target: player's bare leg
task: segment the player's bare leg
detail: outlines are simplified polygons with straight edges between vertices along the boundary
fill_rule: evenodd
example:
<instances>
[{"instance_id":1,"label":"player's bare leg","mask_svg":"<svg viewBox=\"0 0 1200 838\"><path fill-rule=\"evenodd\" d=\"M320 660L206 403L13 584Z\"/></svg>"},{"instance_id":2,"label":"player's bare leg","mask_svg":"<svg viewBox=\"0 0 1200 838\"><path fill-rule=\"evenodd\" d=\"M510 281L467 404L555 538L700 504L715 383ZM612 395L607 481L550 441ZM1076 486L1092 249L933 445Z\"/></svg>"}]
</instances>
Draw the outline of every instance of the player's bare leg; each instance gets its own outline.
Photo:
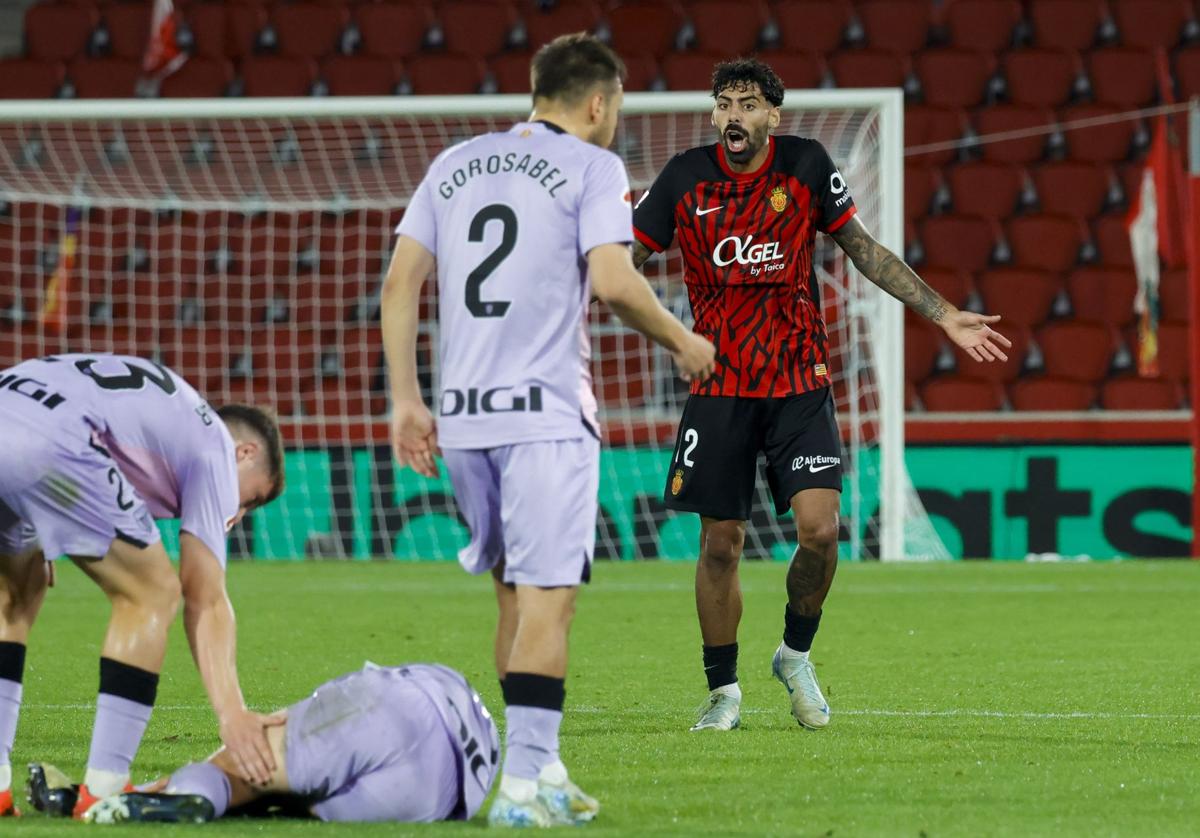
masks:
<instances>
[{"instance_id":1,"label":"player's bare leg","mask_svg":"<svg viewBox=\"0 0 1200 838\"><path fill-rule=\"evenodd\" d=\"M544 826L587 822L594 818L600 805L570 781L558 751L558 731L561 724L570 626L574 615L577 587L542 588L521 584L514 587L517 618L502 682L506 705L507 747L500 788L488 816L492 826ZM507 589L497 583L498 599L508 595Z\"/></svg>"},{"instance_id":2,"label":"player's bare leg","mask_svg":"<svg viewBox=\"0 0 1200 838\"><path fill-rule=\"evenodd\" d=\"M783 640L776 652L772 665L773 674L787 688L791 701L793 715L802 726L812 729L824 728L829 722L829 710L808 655L820 621L821 609L831 587L837 564L840 493L834 489L814 488L796 493L790 501L796 525L798 545L787 570L788 603L785 609L785 627Z\"/></svg>"},{"instance_id":3,"label":"player's bare leg","mask_svg":"<svg viewBox=\"0 0 1200 838\"><path fill-rule=\"evenodd\" d=\"M186 765L169 776L130 792L120 793L104 799L90 809L87 818L90 822L106 824L125 822L206 822L222 817L228 810L249 804L264 796L289 793L286 768L286 725L266 728L266 735L276 766L269 782L262 786L250 784L241 778L235 761L225 748L221 748L204 762Z\"/></svg>"},{"instance_id":4,"label":"player's bare leg","mask_svg":"<svg viewBox=\"0 0 1200 838\"><path fill-rule=\"evenodd\" d=\"M156 696L159 675L165 654L168 633L180 601L180 582L160 541L143 548L116 538L102 560L72 556L73 561L100 586L110 600L112 610L100 661L100 687L87 770L75 809L78 817L95 801L124 790L128 783L130 766L148 722Z\"/></svg>"},{"instance_id":5,"label":"player's bare leg","mask_svg":"<svg viewBox=\"0 0 1200 838\"><path fill-rule=\"evenodd\" d=\"M49 578L47 565L40 551L31 550L16 556L0 555L0 817L20 815L14 803L11 791L12 776L10 758L20 710L25 653L29 633L43 601Z\"/></svg>"},{"instance_id":6,"label":"player's bare leg","mask_svg":"<svg viewBox=\"0 0 1200 838\"><path fill-rule=\"evenodd\" d=\"M502 561L492 572L498 607L498 614L494 652L497 675L502 685L508 669L509 661L518 624L518 607L516 587L503 581L504 565Z\"/></svg>"},{"instance_id":7,"label":"player's bare leg","mask_svg":"<svg viewBox=\"0 0 1200 838\"><path fill-rule=\"evenodd\" d=\"M740 520L725 520L701 517L700 552L696 570L695 597L702 637L704 665L710 693L692 730L729 730L739 726L741 693L737 681L737 632L743 609L738 568L744 545L746 523Z\"/></svg>"}]
</instances>

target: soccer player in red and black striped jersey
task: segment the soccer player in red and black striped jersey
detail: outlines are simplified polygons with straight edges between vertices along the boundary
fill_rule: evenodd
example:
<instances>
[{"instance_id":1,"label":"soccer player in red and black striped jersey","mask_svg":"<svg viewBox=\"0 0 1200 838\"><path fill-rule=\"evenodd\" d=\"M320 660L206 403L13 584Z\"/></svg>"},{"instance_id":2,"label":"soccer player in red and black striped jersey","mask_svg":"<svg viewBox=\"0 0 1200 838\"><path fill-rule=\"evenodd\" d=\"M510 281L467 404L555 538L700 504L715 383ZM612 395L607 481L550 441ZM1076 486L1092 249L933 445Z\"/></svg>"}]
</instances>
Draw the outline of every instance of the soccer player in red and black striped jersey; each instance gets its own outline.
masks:
<instances>
[{"instance_id":1,"label":"soccer player in red and black striped jersey","mask_svg":"<svg viewBox=\"0 0 1200 838\"><path fill-rule=\"evenodd\" d=\"M792 510L799 544L788 568L784 635L773 662L774 675L787 687L796 721L811 729L827 725L830 711L807 659L836 566L842 465L840 439L834 412L828 342L812 263L816 232L830 234L868 279L938 325L976 361L1004 360L1009 341L989 327L1000 318L959 311L919 278L900 258L876 241L858 219L847 183L819 141L793 136L774 136L784 95L783 83L768 65L750 58L718 64L713 73L715 144L686 150L672 158L634 209L634 263L639 266L678 239L696 331L712 340L717 349L716 372L708 380L692 382L667 479L665 505L702 516L696 595L710 699L693 729L729 729L739 724L741 696L736 677L737 630L743 608L737 573L755 481L758 452L766 454L769 484L778 514Z\"/></svg>"}]
</instances>

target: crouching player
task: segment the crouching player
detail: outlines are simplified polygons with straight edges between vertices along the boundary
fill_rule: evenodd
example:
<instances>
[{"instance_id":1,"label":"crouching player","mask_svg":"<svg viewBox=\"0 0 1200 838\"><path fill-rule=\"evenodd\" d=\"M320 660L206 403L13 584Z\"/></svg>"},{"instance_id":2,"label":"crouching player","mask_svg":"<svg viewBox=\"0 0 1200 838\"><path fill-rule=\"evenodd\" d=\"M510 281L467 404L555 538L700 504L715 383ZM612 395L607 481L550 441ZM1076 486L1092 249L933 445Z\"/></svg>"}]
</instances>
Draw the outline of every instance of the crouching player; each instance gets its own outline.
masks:
<instances>
[{"instance_id":1,"label":"crouching player","mask_svg":"<svg viewBox=\"0 0 1200 838\"><path fill-rule=\"evenodd\" d=\"M287 722L267 730L277 769L266 786L254 786L242 780L224 747L203 763L188 764L142 791L122 792L98 802L84 815L87 822L107 824L128 821L155 822L206 822L265 798L288 797L308 814L324 821L387 821L420 822L469 819L478 811L489 791L498 767L499 738L490 713L462 675L442 665L426 664L381 667L368 663L364 668L321 685L311 695L280 712ZM30 780L30 801L41 810L63 789L47 788L43 766L32 765Z\"/></svg>"}]
</instances>

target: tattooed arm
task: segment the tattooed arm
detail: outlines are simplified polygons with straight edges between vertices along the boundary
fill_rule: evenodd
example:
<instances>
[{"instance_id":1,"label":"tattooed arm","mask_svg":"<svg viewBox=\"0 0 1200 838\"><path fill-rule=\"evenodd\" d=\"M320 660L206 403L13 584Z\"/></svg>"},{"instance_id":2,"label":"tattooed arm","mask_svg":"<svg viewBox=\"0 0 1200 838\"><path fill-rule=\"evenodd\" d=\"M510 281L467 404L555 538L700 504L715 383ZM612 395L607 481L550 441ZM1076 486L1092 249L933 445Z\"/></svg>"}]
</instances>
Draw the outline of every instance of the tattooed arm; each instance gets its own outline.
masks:
<instances>
[{"instance_id":1,"label":"tattooed arm","mask_svg":"<svg viewBox=\"0 0 1200 838\"><path fill-rule=\"evenodd\" d=\"M989 325L999 321L999 315L990 316L960 311L926 283L898 256L878 242L867 230L859 218L853 218L831 235L864 276L910 308L943 328L949 338L977 361L1008 360L1001 347L1011 347L1011 341L991 329Z\"/></svg>"},{"instance_id":2,"label":"tattooed arm","mask_svg":"<svg viewBox=\"0 0 1200 838\"><path fill-rule=\"evenodd\" d=\"M634 241L633 245L632 256L633 265L636 269L640 270L646 261L654 254L651 250L639 241Z\"/></svg>"}]
</instances>

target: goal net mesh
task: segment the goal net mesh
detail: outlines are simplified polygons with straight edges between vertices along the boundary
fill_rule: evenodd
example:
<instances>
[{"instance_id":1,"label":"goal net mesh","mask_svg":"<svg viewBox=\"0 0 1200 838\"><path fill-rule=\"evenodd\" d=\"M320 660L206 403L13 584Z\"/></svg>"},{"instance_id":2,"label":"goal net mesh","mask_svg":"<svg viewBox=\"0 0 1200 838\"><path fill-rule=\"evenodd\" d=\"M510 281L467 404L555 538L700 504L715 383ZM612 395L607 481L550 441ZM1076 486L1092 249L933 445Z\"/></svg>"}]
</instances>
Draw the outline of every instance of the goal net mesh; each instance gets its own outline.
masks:
<instances>
[{"instance_id":1,"label":"goal net mesh","mask_svg":"<svg viewBox=\"0 0 1200 838\"><path fill-rule=\"evenodd\" d=\"M447 481L394 470L388 442L386 381L379 321L379 294L397 223L431 159L448 145L485 131L506 128L528 108L524 102L484 114L442 112L335 115L64 118L62 107L44 118L0 119L0 369L26 357L62 352L115 352L147 356L178 371L215 405L235 400L270 405L280 414L289 448L287 489L281 500L251 516L232 533L232 556L451 559L467 539ZM598 558L694 558L698 545L698 520L666 510L662 502L676 426L687 392L667 353L622 327L600 304L591 305L594 375L604 431ZM842 557L875 557L879 542L879 352L902 352L902 346L881 346L872 324L879 315L880 294L851 269L832 241L821 236L814 257L831 341L831 365L845 448ZM878 225L882 190L900 187L880 182L878 112L872 108L812 109L788 107L780 131L818 138L839 165L868 228ZM646 104L625 116L615 149L626 161L637 198L673 153L715 139L707 112L655 110ZM795 538L790 520L777 518L761 479L745 548L748 558L787 558ZM690 323L679 252L674 248L648 262L645 272L668 308ZM435 286L430 281L424 291L418 352L422 388L428 401L437 386ZM945 551L906 481L906 555L939 558Z\"/></svg>"}]
</instances>

